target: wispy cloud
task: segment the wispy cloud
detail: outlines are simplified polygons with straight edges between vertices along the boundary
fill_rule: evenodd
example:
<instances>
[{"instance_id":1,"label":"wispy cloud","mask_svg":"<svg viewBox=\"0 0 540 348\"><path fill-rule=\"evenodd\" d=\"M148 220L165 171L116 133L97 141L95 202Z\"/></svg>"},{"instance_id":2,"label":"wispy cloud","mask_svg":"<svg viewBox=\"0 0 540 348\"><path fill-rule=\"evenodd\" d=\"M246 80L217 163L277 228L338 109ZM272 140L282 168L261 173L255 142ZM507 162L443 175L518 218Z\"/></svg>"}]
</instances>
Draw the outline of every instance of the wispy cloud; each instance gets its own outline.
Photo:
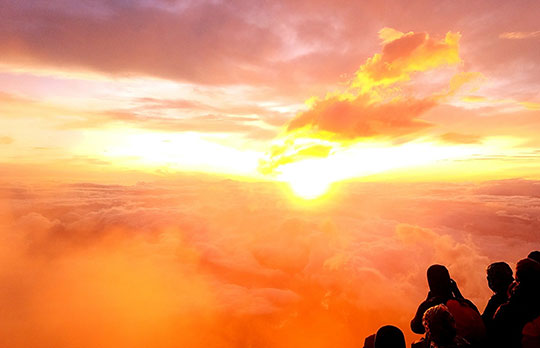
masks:
<instances>
[{"instance_id":1,"label":"wispy cloud","mask_svg":"<svg viewBox=\"0 0 540 348\"><path fill-rule=\"evenodd\" d=\"M540 31L532 31L530 32L506 32L499 34L499 38L503 39L518 40L536 38L540 38Z\"/></svg>"},{"instance_id":2,"label":"wispy cloud","mask_svg":"<svg viewBox=\"0 0 540 348\"><path fill-rule=\"evenodd\" d=\"M14 139L12 137L6 136L0 136L0 145L8 145L14 142Z\"/></svg>"},{"instance_id":3,"label":"wispy cloud","mask_svg":"<svg viewBox=\"0 0 540 348\"><path fill-rule=\"evenodd\" d=\"M106 109L92 109L59 104L40 100L35 100L0 92L0 99L3 103L0 107L4 119L14 119L23 117L47 120L50 126L65 130L74 129L101 129L109 125L122 125L154 131L182 132L237 133L250 137L263 139L275 136L277 132L277 128L271 124L273 116L278 118L277 114L261 108L240 107L229 109L202 105L196 102L178 101L157 101L153 99L138 101L139 106L122 110ZM204 112L212 110L221 114L209 114ZM177 110L192 111L188 113Z\"/></svg>"}]
</instances>

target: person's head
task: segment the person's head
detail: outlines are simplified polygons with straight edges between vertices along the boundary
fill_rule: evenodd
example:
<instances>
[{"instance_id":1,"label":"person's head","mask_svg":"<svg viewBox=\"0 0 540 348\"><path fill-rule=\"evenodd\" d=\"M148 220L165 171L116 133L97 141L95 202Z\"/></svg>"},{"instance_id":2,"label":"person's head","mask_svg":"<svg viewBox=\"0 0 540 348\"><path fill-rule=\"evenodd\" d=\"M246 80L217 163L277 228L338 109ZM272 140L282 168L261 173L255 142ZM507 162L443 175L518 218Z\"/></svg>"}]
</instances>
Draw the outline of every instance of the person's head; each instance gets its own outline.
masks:
<instances>
[{"instance_id":1,"label":"person's head","mask_svg":"<svg viewBox=\"0 0 540 348\"><path fill-rule=\"evenodd\" d=\"M505 293L510 285L513 281L513 272L511 268L507 263L503 262L496 262L491 264L487 268L487 275L488 285L491 290L496 293Z\"/></svg>"},{"instance_id":2,"label":"person's head","mask_svg":"<svg viewBox=\"0 0 540 348\"><path fill-rule=\"evenodd\" d=\"M454 318L448 309L444 304L441 304L430 308L424 313L422 322L426 332L426 337L438 345L447 344L452 342L456 335L456 326Z\"/></svg>"},{"instance_id":3,"label":"person's head","mask_svg":"<svg viewBox=\"0 0 540 348\"><path fill-rule=\"evenodd\" d=\"M537 262L530 258L526 258L519 261L516 266L516 279L521 289L529 289L531 290L540 288L540 263Z\"/></svg>"},{"instance_id":4,"label":"person's head","mask_svg":"<svg viewBox=\"0 0 540 348\"><path fill-rule=\"evenodd\" d=\"M533 251L529 253L528 258L529 258L535 261L540 263L540 251Z\"/></svg>"},{"instance_id":5,"label":"person's head","mask_svg":"<svg viewBox=\"0 0 540 348\"><path fill-rule=\"evenodd\" d=\"M446 267L442 265L434 264L428 268L427 273L427 278L429 287L431 292L435 295L446 295L451 293L451 279L448 271Z\"/></svg>"},{"instance_id":6,"label":"person's head","mask_svg":"<svg viewBox=\"0 0 540 348\"><path fill-rule=\"evenodd\" d=\"M375 339L374 348L405 348L406 346L405 339L403 333L400 329L396 327L391 325L380 327L376 334Z\"/></svg>"}]
</instances>

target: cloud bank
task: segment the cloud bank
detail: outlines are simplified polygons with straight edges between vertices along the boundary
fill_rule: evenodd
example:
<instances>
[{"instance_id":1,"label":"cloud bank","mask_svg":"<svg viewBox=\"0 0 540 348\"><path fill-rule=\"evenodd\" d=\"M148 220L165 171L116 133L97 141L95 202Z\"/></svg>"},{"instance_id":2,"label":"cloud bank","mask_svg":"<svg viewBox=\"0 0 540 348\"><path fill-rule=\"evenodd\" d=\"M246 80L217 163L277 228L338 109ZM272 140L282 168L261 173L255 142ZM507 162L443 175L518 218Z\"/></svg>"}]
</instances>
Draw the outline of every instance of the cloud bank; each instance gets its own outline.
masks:
<instances>
[{"instance_id":1,"label":"cloud bank","mask_svg":"<svg viewBox=\"0 0 540 348\"><path fill-rule=\"evenodd\" d=\"M27 186L3 184L0 192L1 248L0 282L4 285L0 293L0 334L11 347L73 347L147 347L235 347L242 346L275 347L305 346L310 347L357 347L382 324L394 324L402 327L410 341L414 336L408 329L408 323L426 292L425 270L431 263L445 263L465 294L483 308L489 294L483 270L492 261L505 260L512 264L537 246L540 212L535 181L512 180L474 185L413 184L351 184L332 200L316 205L298 205L276 185L263 183L246 183L224 180L187 178L178 181L130 186L85 184Z\"/></svg>"}]
</instances>

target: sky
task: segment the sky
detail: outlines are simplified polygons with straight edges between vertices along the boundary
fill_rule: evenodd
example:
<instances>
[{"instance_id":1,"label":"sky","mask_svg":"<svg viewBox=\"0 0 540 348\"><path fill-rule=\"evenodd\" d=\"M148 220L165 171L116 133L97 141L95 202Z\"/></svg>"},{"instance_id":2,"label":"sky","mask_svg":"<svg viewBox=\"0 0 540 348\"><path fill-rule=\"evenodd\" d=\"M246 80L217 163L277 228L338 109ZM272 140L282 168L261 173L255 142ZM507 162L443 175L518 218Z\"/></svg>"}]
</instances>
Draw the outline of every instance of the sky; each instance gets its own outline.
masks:
<instances>
[{"instance_id":1,"label":"sky","mask_svg":"<svg viewBox=\"0 0 540 348\"><path fill-rule=\"evenodd\" d=\"M490 262L505 261L513 265L538 245L540 165L540 4L535 0L438 1L206 0L82 0L0 1L0 256L0 309L0 334L13 347L71 347L76 340L78 347L336 347L357 347L383 324L399 325L410 342L416 338L407 325L426 292L425 269L434 262L447 265L463 292L482 309L490 294L483 273Z\"/></svg>"},{"instance_id":2,"label":"sky","mask_svg":"<svg viewBox=\"0 0 540 348\"><path fill-rule=\"evenodd\" d=\"M162 177L163 173L200 172L251 179L289 182L298 194L306 176L314 177L304 193L319 196L313 187L327 187L335 181L374 178L389 171L397 174L384 176L386 180L475 180L538 177L538 118L540 107L539 29L537 19L540 9L536 1L505 2L423 1L404 2L246 1L72 1L24 2L2 1L0 36L0 154L5 171L15 177L87 179L114 182L118 172L129 173L127 181L136 182L143 175ZM37 165L40 172L30 170Z\"/></svg>"}]
</instances>

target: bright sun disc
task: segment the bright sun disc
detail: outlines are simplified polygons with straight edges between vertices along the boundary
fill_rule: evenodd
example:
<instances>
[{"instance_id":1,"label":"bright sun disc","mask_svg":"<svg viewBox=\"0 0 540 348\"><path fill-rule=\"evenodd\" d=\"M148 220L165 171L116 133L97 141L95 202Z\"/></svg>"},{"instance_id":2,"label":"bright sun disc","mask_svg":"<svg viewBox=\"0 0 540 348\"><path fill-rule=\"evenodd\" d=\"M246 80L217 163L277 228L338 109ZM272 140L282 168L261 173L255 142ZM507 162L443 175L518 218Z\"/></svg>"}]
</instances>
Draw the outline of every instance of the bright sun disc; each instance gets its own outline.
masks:
<instances>
[{"instance_id":1,"label":"bright sun disc","mask_svg":"<svg viewBox=\"0 0 540 348\"><path fill-rule=\"evenodd\" d=\"M279 180L288 183L295 195L304 199L314 199L326 193L332 183L336 181L336 178L334 178L331 171L321 170L321 159L315 160L306 160L293 163L287 165L282 168L282 172L279 176Z\"/></svg>"},{"instance_id":2,"label":"bright sun disc","mask_svg":"<svg viewBox=\"0 0 540 348\"><path fill-rule=\"evenodd\" d=\"M305 199L314 199L322 195L327 191L329 187L329 183L321 183L314 180L305 180L291 181L290 180L289 184L294 193L298 196Z\"/></svg>"}]
</instances>

